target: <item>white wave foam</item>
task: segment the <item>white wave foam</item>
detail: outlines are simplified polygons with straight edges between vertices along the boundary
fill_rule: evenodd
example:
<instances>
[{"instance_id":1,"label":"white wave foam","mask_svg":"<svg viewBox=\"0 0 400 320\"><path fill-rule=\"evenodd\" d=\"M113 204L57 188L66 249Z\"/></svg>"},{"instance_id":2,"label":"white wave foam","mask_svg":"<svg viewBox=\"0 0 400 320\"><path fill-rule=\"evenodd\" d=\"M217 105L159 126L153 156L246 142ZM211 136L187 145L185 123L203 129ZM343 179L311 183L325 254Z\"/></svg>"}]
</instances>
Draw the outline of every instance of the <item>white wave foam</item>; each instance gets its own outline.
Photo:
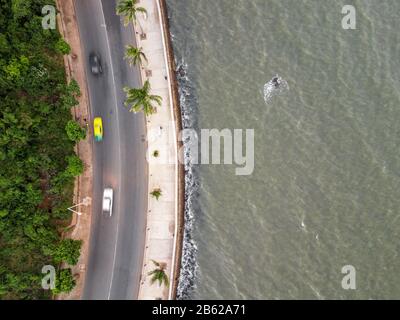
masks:
<instances>
[{"instance_id":1,"label":"white wave foam","mask_svg":"<svg viewBox=\"0 0 400 320\"><path fill-rule=\"evenodd\" d=\"M278 76L280 75L276 75L268 82L264 85L263 93L264 95L264 100L266 104L268 104L274 96L279 95L289 90L289 88L288 83L282 78Z\"/></svg>"},{"instance_id":2,"label":"white wave foam","mask_svg":"<svg viewBox=\"0 0 400 320\"><path fill-rule=\"evenodd\" d=\"M190 137L184 137L183 141L184 149L185 185L185 220L182 257L180 275L177 291L177 300L189 299L192 291L195 287L195 282L198 266L196 261L197 251L197 247L193 237L193 231L195 218L194 205L198 188L198 179L191 160L191 155L189 147ZM179 83L179 94L183 129L194 128L195 124L195 102L193 99L190 80L187 76L187 65L183 59L177 66L177 79Z\"/></svg>"}]
</instances>

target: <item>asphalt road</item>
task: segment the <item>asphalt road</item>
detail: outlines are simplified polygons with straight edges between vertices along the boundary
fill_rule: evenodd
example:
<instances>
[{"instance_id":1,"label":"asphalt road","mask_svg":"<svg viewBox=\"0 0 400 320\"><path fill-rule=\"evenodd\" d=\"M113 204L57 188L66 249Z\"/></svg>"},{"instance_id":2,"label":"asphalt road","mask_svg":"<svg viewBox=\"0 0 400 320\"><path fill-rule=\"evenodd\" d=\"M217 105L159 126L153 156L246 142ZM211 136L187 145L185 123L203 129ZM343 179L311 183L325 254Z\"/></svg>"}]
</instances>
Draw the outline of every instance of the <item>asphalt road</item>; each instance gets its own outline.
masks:
<instances>
[{"instance_id":1,"label":"asphalt road","mask_svg":"<svg viewBox=\"0 0 400 320\"><path fill-rule=\"evenodd\" d=\"M85 69L89 88L91 124L96 116L103 118L104 137L102 142L93 142L94 158L93 169L94 177L93 200L92 198L93 211L90 241L89 257L82 299L137 299L141 269L143 259L147 202L147 175L145 118L142 113L132 114L123 105L125 99L124 86L139 87L139 71L129 66L124 59L125 45L134 43L133 27L124 27L120 18L115 14L116 0L74 0L85 61ZM114 191L114 201L112 218L102 213L102 194L105 187L112 187ZM102 58L103 75L95 76L90 72L88 56L93 52Z\"/></svg>"}]
</instances>

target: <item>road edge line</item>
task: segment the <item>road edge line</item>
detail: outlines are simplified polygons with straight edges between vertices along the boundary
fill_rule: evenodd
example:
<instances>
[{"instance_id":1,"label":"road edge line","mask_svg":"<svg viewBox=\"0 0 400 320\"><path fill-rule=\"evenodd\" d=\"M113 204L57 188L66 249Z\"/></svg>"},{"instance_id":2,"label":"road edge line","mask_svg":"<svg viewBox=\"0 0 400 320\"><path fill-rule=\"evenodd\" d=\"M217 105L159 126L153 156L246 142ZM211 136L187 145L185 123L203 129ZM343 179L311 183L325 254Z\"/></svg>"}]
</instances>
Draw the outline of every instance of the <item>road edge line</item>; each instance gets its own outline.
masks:
<instances>
[{"instance_id":1,"label":"road edge line","mask_svg":"<svg viewBox=\"0 0 400 320\"><path fill-rule=\"evenodd\" d=\"M83 62L78 59L74 62L72 60L72 51L78 57L82 58L81 40L78 26L76 20L74 0L68 0L55 0L58 13L57 17L58 31L66 42L70 44L72 50L69 56L64 55L64 61L66 76L68 82L72 79L76 71L73 65L75 64L79 65ZM82 149L78 146L83 143L82 147L88 151L89 163L85 163L84 172L79 176L75 180L73 202L81 201L82 193L86 193L88 197L92 198L93 188L93 173L92 169L93 157L93 150L90 141L91 134L89 129L87 133L86 139L81 141L75 146L75 150L78 156L82 159ZM88 229L86 233L86 237L78 237L83 242L80 254L80 262L75 266L70 266L71 268L80 266L84 266L84 269L80 269L78 273L79 277L75 287L70 293L58 295L54 298L58 300L79 299L82 297L86 273L86 266L88 265L89 247L91 231L91 226L92 206L86 207L84 214L88 218L84 223L88 225ZM85 67L81 64L80 68L83 73L83 82L75 79L78 83L80 88L81 94L78 98L79 104L71 109L71 113L75 120L80 120L79 114L84 115L90 121L90 115L89 108L90 104L86 79ZM72 23L79 39L77 46L71 45L72 41L70 41L64 19L66 15L70 15ZM71 223L69 227L74 227L72 236L80 224L81 217L73 213ZM63 11L69 3L72 13L67 14ZM85 175L89 182L85 184L81 183ZM86 192L82 192L83 185L85 185ZM66 237L66 233L63 233L62 237Z\"/></svg>"}]
</instances>

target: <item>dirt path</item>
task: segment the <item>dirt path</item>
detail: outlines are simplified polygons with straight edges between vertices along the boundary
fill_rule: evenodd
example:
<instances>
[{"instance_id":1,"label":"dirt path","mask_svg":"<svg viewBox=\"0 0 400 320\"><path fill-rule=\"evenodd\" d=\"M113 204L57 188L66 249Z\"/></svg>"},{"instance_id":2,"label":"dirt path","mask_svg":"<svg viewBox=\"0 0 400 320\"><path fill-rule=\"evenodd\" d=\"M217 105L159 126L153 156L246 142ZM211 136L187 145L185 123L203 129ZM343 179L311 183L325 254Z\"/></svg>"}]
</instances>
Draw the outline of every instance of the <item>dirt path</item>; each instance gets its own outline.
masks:
<instances>
[{"instance_id":1,"label":"dirt path","mask_svg":"<svg viewBox=\"0 0 400 320\"><path fill-rule=\"evenodd\" d=\"M57 21L59 30L63 37L69 44L71 48L71 54L63 57L68 81L72 78L78 82L81 91L81 95L78 100L80 104L72 109L74 118L83 126L88 126L87 138L79 143L76 147L75 151L84 163L85 167L83 174L76 179L75 183L73 204L77 204L81 203L86 199L91 200L93 183L92 158L92 133L90 129L89 103L85 72L78 27L76 20L73 0L56 0L57 8L59 12L57 16ZM76 287L68 294L64 294L58 295L56 299L80 299L82 294L88 255L92 207L81 205L75 209L83 214L78 216L74 212L70 228L64 237L83 241L80 258L77 265L71 267L76 280Z\"/></svg>"}]
</instances>

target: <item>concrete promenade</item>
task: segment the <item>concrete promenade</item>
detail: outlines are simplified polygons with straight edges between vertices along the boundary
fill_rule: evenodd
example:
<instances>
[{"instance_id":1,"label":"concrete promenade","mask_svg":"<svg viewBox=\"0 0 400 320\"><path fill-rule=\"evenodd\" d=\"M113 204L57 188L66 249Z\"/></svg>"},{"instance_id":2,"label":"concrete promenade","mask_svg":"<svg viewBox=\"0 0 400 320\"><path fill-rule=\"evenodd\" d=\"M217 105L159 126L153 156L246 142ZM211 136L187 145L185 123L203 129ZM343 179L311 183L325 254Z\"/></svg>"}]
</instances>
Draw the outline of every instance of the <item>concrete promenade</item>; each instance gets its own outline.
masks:
<instances>
[{"instance_id":1,"label":"concrete promenade","mask_svg":"<svg viewBox=\"0 0 400 320\"><path fill-rule=\"evenodd\" d=\"M179 107L174 96L174 65L168 57L168 44L164 28L162 10L165 10L165 2L161 8L159 0L142 0L137 4L147 10L147 18L139 13L138 22L135 26L137 47L141 47L148 61L141 69L143 82L149 80L151 87L151 94L162 96L162 105L157 108L157 112L147 118L149 174L149 192L159 188L163 194L158 200L149 194L148 203L146 238L146 242L141 282L138 299L174 299L176 294L176 281L179 273L180 263L182 233L183 225L180 216L183 205L182 193L184 187L178 159L178 146L177 135L180 128L180 113L175 112ZM151 260L166 264L166 271L170 281L169 288L164 285L160 287L157 283L151 284L148 273L156 267ZM153 154L157 149L159 156L154 158Z\"/></svg>"}]
</instances>

